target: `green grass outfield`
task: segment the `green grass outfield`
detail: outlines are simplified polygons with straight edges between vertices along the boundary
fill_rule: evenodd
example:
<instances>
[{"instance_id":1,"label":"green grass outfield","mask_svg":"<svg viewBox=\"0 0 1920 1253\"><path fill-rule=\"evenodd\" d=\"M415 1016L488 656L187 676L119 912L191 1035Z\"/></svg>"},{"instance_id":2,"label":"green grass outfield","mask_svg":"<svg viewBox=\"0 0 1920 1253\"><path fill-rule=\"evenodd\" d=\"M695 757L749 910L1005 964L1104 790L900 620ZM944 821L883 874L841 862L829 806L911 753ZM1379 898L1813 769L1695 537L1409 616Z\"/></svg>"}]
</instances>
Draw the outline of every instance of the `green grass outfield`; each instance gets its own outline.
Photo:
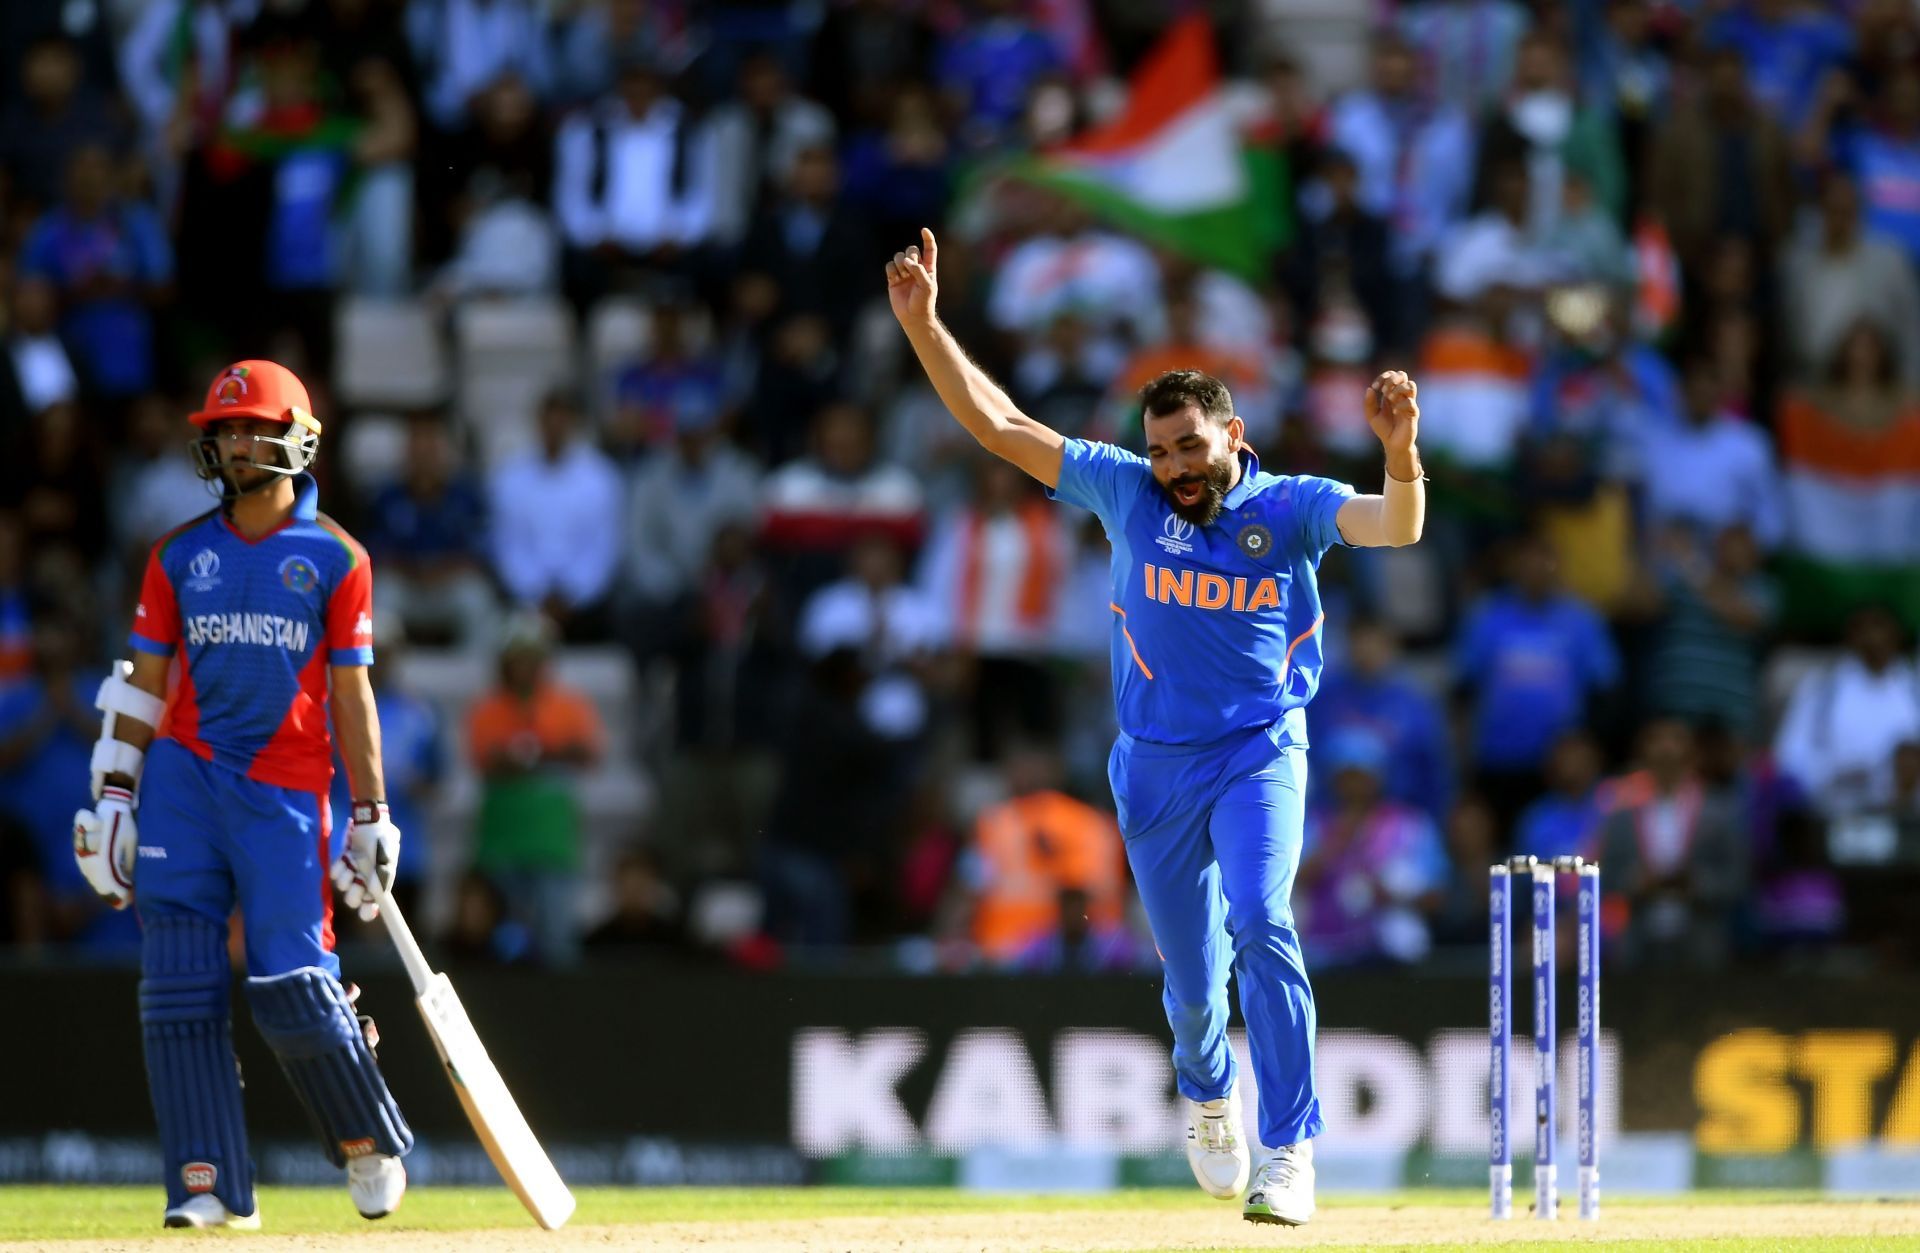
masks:
<instances>
[{"instance_id":1,"label":"green grass outfield","mask_svg":"<svg viewBox=\"0 0 1920 1253\"><path fill-rule=\"evenodd\" d=\"M581 1189L571 1228L750 1220L741 1203L750 1198L753 1212L787 1219L1033 1213L1097 1215L1103 1211L1218 1211L1219 1203L1194 1193L1158 1189L1095 1195L998 1195L943 1189L806 1188L802 1189ZM506 1189L421 1187L409 1194L399 1214L372 1227L352 1213L343 1188L266 1188L261 1191L262 1213L270 1236L379 1232L526 1231L530 1248L542 1238L515 1199ZM157 1187L30 1186L0 1189L0 1241L117 1240L160 1236L161 1190ZM1768 1250L1920 1250L1920 1234L1861 1236L1735 1236L1682 1239L1610 1236L1603 1221L1582 1231L1580 1243L1722 1253ZM1718 1192L1641 1199L1608 1197L1609 1213L1656 1207L1683 1210L1697 1206L1735 1206L1747 1211L1789 1206L1802 1216L1838 1204L1813 1192ZM1485 1193L1475 1190L1431 1190L1405 1193L1322 1197L1323 1218L1338 1224L1340 1209L1448 1211L1459 1214L1485 1206ZM1478 1242L1404 1243L1390 1239L1371 1248L1463 1250L1485 1247ZM1241 1247L1263 1253L1287 1242L1285 1229L1259 1228L1260 1238ZM1570 1198L1563 1198L1561 1230L1575 1226ZM165 1235L189 1241L208 1237L182 1231ZM249 1240L250 1233L226 1233L224 1239ZM1793 1225L1782 1208L1782 1226Z\"/></svg>"}]
</instances>

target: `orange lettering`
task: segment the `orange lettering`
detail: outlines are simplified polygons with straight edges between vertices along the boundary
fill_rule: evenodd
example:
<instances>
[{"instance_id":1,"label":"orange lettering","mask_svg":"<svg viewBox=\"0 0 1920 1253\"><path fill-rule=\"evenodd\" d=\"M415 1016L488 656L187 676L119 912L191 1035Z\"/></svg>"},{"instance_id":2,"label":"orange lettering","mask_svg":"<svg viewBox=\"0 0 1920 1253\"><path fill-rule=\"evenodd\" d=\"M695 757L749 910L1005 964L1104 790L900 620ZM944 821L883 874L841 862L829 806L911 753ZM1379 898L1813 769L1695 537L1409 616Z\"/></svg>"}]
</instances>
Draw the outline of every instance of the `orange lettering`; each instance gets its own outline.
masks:
<instances>
[{"instance_id":1,"label":"orange lettering","mask_svg":"<svg viewBox=\"0 0 1920 1253\"><path fill-rule=\"evenodd\" d=\"M1144 563L1144 595L1146 599L1154 599L1156 595L1156 577L1158 568L1152 563Z\"/></svg>"},{"instance_id":2,"label":"orange lettering","mask_svg":"<svg viewBox=\"0 0 1920 1253\"><path fill-rule=\"evenodd\" d=\"M1233 598L1232 607L1235 612L1244 612L1246 605L1246 578L1237 576L1233 581Z\"/></svg>"},{"instance_id":3,"label":"orange lettering","mask_svg":"<svg viewBox=\"0 0 1920 1253\"><path fill-rule=\"evenodd\" d=\"M1174 603L1191 606L1193 602L1194 573L1191 569L1179 570L1176 578L1161 577L1158 598L1163 603ZM1173 575L1173 571L1169 568L1164 574Z\"/></svg>"},{"instance_id":4,"label":"orange lettering","mask_svg":"<svg viewBox=\"0 0 1920 1253\"><path fill-rule=\"evenodd\" d=\"M1224 577L1208 573L1199 575L1199 591L1196 600L1197 607L1208 610L1218 610L1228 603L1231 588Z\"/></svg>"},{"instance_id":5,"label":"orange lettering","mask_svg":"<svg viewBox=\"0 0 1920 1253\"><path fill-rule=\"evenodd\" d=\"M1250 613L1265 608L1277 608L1280 604L1276 578L1266 577L1259 582L1245 609Z\"/></svg>"}]
</instances>

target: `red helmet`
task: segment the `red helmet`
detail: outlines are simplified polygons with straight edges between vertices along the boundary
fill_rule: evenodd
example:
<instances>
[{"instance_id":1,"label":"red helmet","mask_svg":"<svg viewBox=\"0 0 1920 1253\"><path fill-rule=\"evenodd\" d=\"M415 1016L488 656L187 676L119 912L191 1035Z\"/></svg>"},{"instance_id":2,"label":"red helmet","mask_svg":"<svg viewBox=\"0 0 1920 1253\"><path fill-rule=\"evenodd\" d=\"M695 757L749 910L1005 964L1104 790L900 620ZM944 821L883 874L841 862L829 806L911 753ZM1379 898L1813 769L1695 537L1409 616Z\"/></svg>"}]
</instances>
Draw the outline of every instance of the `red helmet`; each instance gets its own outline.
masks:
<instances>
[{"instance_id":1,"label":"red helmet","mask_svg":"<svg viewBox=\"0 0 1920 1253\"><path fill-rule=\"evenodd\" d=\"M244 360L225 368L210 385L202 409L190 415L191 422L204 433L192 443L200 477L222 484L227 497L235 494L222 468L218 437L205 433L215 423L237 419L251 419L282 423L287 429L283 436L254 436L256 444L268 444L283 450L282 459L255 458L253 464L287 476L302 473L313 464L322 427L311 411L307 389L291 371L273 361Z\"/></svg>"}]
</instances>

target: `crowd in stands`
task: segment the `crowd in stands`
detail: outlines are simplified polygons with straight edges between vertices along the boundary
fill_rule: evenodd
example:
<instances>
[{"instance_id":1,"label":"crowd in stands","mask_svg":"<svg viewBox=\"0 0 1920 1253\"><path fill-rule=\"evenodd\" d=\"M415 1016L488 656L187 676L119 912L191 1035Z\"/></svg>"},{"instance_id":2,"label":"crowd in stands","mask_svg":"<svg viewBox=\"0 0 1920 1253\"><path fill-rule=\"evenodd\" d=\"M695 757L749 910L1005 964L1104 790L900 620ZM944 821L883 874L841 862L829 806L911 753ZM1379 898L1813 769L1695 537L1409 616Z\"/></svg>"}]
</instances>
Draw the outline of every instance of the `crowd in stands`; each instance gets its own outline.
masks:
<instances>
[{"instance_id":1,"label":"crowd in stands","mask_svg":"<svg viewBox=\"0 0 1920 1253\"><path fill-rule=\"evenodd\" d=\"M406 840L401 893L458 960L563 964L647 950L753 965L826 960L854 945L917 969L1152 970L1109 794L1108 546L1099 525L978 452L925 386L886 312L881 265L925 224L941 231L942 315L1027 412L1072 436L1138 441L1137 386L1169 365L1200 365L1226 378L1268 470L1328 474L1376 491L1381 468L1360 395L1381 367L1417 378L1432 506L1419 547L1327 557L1328 670L1309 715L1312 785L1294 909L1313 966L1415 962L1483 937L1488 864L1512 854L1597 856L1606 870L1608 938L1626 964L1904 960L1914 949L1896 898L1920 879L1920 15L1904 0L1377 0L1295 24L1289 0L1211 3L1225 94L1245 146L1281 169L1270 256L1255 272L1223 270L1017 171L1125 105L1129 78L1181 5L1031 0L7 0L0 16L0 943L29 954L125 949L137 924L98 907L67 851L98 720L91 704L154 538L215 504L187 458L185 413L228 360L271 356L305 378L322 421L322 502L372 553L386 780Z\"/></svg>"}]
</instances>

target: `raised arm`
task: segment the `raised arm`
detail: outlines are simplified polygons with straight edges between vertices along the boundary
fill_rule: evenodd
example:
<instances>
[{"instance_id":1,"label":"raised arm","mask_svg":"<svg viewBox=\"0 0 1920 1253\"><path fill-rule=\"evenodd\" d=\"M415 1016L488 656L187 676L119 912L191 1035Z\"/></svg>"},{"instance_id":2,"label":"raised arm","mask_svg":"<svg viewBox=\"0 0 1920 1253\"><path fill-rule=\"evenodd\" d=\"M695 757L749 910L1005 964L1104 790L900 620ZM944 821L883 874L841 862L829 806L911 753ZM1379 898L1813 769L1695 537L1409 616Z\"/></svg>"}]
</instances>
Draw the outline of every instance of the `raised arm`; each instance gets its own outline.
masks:
<instances>
[{"instance_id":1,"label":"raised arm","mask_svg":"<svg viewBox=\"0 0 1920 1253\"><path fill-rule=\"evenodd\" d=\"M931 230L921 230L922 245L896 253L886 267L889 302L928 378L947 409L987 451L1015 465L1050 488L1058 486L1065 440L1060 434L1019 411L1003 390L970 358L937 316L937 245Z\"/></svg>"},{"instance_id":2,"label":"raised arm","mask_svg":"<svg viewBox=\"0 0 1920 1253\"><path fill-rule=\"evenodd\" d=\"M1415 383L1402 371L1387 371L1369 387L1365 401L1369 425L1380 440L1386 455L1384 490L1378 495L1356 495L1342 505L1335 519L1344 540L1357 547L1403 546L1417 542L1423 532L1425 499L1422 471L1415 443L1419 418Z\"/></svg>"}]
</instances>

